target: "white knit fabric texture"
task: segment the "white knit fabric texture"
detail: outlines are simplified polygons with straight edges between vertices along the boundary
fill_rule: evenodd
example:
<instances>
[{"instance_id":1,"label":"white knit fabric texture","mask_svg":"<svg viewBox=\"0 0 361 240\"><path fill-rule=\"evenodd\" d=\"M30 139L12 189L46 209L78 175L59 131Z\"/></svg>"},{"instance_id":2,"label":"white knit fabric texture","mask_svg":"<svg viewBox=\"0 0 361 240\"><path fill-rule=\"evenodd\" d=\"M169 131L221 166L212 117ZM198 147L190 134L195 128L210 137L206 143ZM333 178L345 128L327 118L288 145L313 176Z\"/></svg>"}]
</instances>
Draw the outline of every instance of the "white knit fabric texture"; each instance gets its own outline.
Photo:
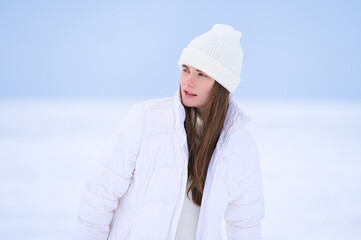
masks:
<instances>
[{"instance_id":1,"label":"white knit fabric texture","mask_svg":"<svg viewBox=\"0 0 361 240\"><path fill-rule=\"evenodd\" d=\"M183 51L179 60L178 64L181 69L183 64L185 64L201 70L210 76L227 89L230 93L234 93L241 80L240 75L242 66L243 50L240 44L240 38L242 37L242 33L236 30L230 25L216 24L209 31L193 39Z\"/></svg>"}]
</instances>

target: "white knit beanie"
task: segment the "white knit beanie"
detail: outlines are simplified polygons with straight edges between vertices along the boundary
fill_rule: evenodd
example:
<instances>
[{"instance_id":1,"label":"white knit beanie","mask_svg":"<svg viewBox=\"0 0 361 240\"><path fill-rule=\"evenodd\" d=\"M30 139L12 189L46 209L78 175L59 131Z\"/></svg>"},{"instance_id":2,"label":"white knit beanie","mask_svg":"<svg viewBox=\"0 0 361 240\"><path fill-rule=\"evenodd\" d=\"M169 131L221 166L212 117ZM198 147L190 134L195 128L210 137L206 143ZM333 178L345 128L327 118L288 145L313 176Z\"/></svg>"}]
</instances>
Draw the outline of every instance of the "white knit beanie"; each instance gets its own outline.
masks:
<instances>
[{"instance_id":1,"label":"white knit beanie","mask_svg":"<svg viewBox=\"0 0 361 240\"><path fill-rule=\"evenodd\" d=\"M231 93L233 94L241 80L240 76L241 72L243 52L242 48L240 45L240 40L242 33L236 30L230 25L216 24L209 31L193 39L183 51L179 60L178 64L181 69L183 64L191 66L204 72L216 80L220 84L227 89Z\"/></svg>"}]
</instances>

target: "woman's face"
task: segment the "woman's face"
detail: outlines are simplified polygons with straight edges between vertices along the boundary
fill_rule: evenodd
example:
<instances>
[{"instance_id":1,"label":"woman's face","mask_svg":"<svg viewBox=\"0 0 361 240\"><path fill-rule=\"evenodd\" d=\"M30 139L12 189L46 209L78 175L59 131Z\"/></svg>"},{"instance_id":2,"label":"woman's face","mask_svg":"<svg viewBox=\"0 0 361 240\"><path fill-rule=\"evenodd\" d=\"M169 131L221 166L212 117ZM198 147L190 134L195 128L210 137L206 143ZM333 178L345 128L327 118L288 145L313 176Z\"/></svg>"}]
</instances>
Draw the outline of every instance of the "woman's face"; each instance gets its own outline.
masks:
<instances>
[{"instance_id":1,"label":"woman's face","mask_svg":"<svg viewBox=\"0 0 361 240\"><path fill-rule=\"evenodd\" d=\"M180 78L180 83L182 98L182 102L185 106L190 107L194 107L198 109L198 111L202 116L205 110L206 104L208 103L213 85L214 85L215 81L213 78L207 75L203 72L197 69L187 65L182 65L182 72Z\"/></svg>"}]
</instances>

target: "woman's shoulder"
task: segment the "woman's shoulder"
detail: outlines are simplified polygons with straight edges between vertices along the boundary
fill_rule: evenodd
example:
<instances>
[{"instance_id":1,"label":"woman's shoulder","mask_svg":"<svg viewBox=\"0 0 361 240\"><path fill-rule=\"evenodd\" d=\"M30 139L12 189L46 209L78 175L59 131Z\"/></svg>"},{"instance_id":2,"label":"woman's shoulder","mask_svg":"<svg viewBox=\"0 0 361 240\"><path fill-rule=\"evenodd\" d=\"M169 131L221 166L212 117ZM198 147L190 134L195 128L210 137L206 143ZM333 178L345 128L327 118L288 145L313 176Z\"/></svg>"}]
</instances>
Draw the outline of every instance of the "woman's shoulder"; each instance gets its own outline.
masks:
<instances>
[{"instance_id":1,"label":"woman's shoulder","mask_svg":"<svg viewBox=\"0 0 361 240\"><path fill-rule=\"evenodd\" d=\"M254 135L250 129L249 125L252 120L242 109L234 100L232 100L229 107L225 123L226 135L224 139L228 148L238 155L242 155L248 151L251 146L256 145L256 141Z\"/></svg>"},{"instance_id":2,"label":"woman's shoulder","mask_svg":"<svg viewBox=\"0 0 361 240\"><path fill-rule=\"evenodd\" d=\"M229 136L228 140L228 144L234 145L237 146L243 146L244 148L248 148L249 146L250 145L255 143L255 138L252 132L248 127L248 126L243 125L245 126L241 126L232 130L232 132Z\"/></svg>"},{"instance_id":3,"label":"woman's shoulder","mask_svg":"<svg viewBox=\"0 0 361 240\"><path fill-rule=\"evenodd\" d=\"M121 122L127 119L128 119L129 122L135 121L133 120L143 118L150 112L152 112L152 110L171 109L173 105L174 99L174 97L166 97L162 98L156 98L140 101L132 105L128 111L122 119L120 120Z\"/></svg>"},{"instance_id":4,"label":"woman's shoulder","mask_svg":"<svg viewBox=\"0 0 361 240\"><path fill-rule=\"evenodd\" d=\"M171 124L172 115L170 110L173 102L173 97L168 97L166 98L159 98L146 100L138 102L132 105L130 109L118 122L116 126L116 134L117 136L121 135L126 136L127 141L134 142L133 145L140 141L140 138L145 135L151 135L157 134L160 130L165 131L168 129L172 129ZM167 128L168 124L171 126Z\"/></svg>"},{"instance_id":5,"label":"woman's shoulder","mask_svg":"<svg viewBox=\"0 0 361 240\"><path fill-rule=\"evenodd\" d=\"M223 154L223 158L227 160L226 161L230 169L236 174L243 172L240 176L244 176L245 172L254 172L254 168L255 170L259 164L259 156L257 144L254 136L251 130L247 126L243 126L236 129L234 129L232 133L226 141L226 149ZM234 179L238 178L236 175Z\"/></svg>"},{"instance_id":6,"label":"woman's shoulder","mask_svg":"<svg viewBox=\"0 0 361 240\"><path fill-rule=\"evenodd\" d=\"M252 119L248 116L238 104L231 98L229 104L228 110L227 111L226 118L224 124L224 129L226 133L227 131L227 135L233 135L234 133L235 132L244 131L248 132L246 127Z\"/></svg>"},{"instance_id":7,"label":"woman's shoulder","mask_svg":"<svg viewBox=\"0 0 361 240\"><path fill-rule=\"evenodd\" d=\"M164 98L156 98L142 101L135 104L132 107L126 118L129 122L128 126L132 126L136 125L137 126L141 126L148 131L152 132L153 130L160 129L168 129L167 126L169 126L169 129L173 129L174 111L173 112L174 102L174 97L166 97Z\"/></svg>"}]
</instances>

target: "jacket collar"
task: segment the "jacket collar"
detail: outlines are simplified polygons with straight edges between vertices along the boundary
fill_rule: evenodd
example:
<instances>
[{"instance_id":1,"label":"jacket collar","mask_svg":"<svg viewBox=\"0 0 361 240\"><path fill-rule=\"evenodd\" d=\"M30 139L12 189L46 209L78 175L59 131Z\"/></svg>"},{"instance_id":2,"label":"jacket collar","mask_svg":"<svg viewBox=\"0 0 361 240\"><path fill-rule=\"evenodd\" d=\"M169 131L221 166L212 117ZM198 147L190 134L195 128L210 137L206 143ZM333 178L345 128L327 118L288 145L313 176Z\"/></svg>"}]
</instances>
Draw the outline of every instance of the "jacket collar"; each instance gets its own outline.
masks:
<instances>
[{"instance_id":1,"label":"jacket collar","mask_svg":"<svg viewBox=\"0 0 361 240\"><path fill-rule=\"evenodd\" d=\"M175 116L179 127L184 128L185 114L185 110L183 105L182 104L179 92L179 89L177 89L177 90L174 97L173 106L175 112Z\"/></svg>"},{"instance_id":2,"label":"jacket collar","mask_svg":"<svg viewBox=\"0 0 361 240\"><path fill-rule=\"evenodd\" d=\"M225 121L224 126L223 128L227 131L232 128L235 127L242 127L248 124L251 120L251 119L238 105L234 100L230 97L229 105Z\"/></svg>"},{"instance_id":3,"label":"jacket collar","mask_svg":"<svg viewBox=\"0 0 361 240\"><path fill-rule=\"evenodd\" d=\"M230 129L241 127L246 125L247 123L251 121L251 118L236 104L234 100L230 97L229 105L225 121L223 128L223 131L227 133ZM173 105L175 111L175 115L180 128L184 128L185 114L185 110L181 102L181 99L179 93L179 89L177 89L176 93L175 93Z\"/></svg>"}]
</instances>

